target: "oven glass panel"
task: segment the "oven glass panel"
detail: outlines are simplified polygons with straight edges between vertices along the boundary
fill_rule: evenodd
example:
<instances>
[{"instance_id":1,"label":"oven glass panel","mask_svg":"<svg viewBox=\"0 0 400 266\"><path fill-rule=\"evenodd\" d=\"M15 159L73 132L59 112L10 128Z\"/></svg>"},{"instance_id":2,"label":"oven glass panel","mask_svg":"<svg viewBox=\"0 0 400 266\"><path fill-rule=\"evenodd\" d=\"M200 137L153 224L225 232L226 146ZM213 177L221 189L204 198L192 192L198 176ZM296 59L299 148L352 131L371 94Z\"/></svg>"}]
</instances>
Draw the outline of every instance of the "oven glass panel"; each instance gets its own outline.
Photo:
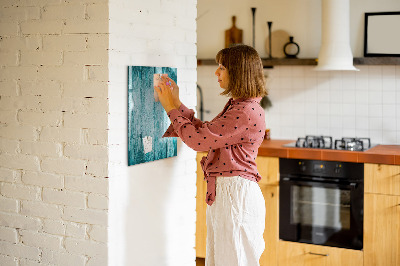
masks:
<instances>
[{"instance_id":1,"label":"oven glass panel","mask_svg":"<svg viewBox=\"0 0 400 266\"><path fill-rule=\"evenodd\" d=\"M350 190L335 188L330 188L292 185L292 204L291 223L318 228L330 228L334 231L338 231L342 229L350 229L350 215L351 211L350 206Z\"/></svg>"}]
</instances>

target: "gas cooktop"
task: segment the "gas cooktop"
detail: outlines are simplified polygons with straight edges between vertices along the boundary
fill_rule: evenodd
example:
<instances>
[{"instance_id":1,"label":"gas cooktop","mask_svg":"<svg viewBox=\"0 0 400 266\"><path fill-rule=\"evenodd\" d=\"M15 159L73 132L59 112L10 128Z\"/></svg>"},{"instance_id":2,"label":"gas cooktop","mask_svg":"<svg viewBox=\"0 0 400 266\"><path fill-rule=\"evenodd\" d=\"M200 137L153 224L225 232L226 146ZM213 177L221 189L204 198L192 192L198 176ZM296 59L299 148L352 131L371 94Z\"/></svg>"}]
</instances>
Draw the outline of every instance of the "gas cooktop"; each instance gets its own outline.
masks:
<instances>
[{"instance_id":1,"label":"gas cooktop","mask_svg":"<svg viewBox=\"0 0 400 266\"><path fill-rule=\"evenodd\" d=\"M296 142L290 143L282 146L288 147L307 148L330 149L338 150L361 151L365 151L371 148L376 145L371 145L370 138L344 137L340 139L335 139L334 142L332 136L318 136L308 135L305 137L299 137Z\"/></svg>"}]
</instances>

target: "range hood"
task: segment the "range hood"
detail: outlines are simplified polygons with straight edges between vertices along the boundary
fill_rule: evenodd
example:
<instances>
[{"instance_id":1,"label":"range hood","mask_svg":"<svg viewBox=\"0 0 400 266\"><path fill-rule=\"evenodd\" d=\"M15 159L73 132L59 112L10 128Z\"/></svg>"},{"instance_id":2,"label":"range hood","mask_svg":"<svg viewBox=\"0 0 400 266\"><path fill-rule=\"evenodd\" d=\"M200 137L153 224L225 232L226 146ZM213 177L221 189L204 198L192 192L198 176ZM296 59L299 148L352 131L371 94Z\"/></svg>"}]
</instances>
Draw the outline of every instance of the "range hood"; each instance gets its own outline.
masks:
<instances>
[{"instance_id":1,"label":"range hood","mask_svg":"<svg viewBox=\"0 0 400 266\"><path fill-rule=\"evenodd\" d=\"M349 0L322 0L322 35L321 33L322 40L321 47L318 58L318 65L313 69L319 71L342 70L360 71L353 66L353 57L350 45L350 5Z\"/></svg>"}]
</instances>

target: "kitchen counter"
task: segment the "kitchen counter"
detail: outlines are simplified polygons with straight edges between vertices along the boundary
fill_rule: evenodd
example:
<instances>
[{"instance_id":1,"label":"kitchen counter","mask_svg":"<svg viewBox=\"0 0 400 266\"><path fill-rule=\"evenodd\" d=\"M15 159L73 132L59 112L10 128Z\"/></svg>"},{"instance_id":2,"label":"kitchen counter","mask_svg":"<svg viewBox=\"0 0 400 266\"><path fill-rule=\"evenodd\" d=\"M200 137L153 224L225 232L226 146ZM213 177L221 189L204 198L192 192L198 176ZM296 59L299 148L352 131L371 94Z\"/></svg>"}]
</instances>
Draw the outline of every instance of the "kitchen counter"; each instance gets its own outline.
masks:
<instances>
[{"instance_id":1,"label":"kitchen counter","mask_svg":"<svg viewBox=\"0 0 400 266\"><path fill-rule=\"evenodd\" d=\"M258 155L261 156L285 158L291 158L317 160L338 161L346 162L369 163L395 165L400 165L400 145L377 145L368 150L363 152L357 151L336 150L305 148L283 147L283 145L295 142L295 140L264 140L259 149Z\"/></svg>"},{"instance_id":2,"label":"kitchen counter","mask_svg":"<svg viewBox=\"0 0 400 266\"><path fill-rule=\"evenodd\" d=\"M298 264L309 265L311 260L316 265L337 265L341 262L347 265L362 265L366 266L385 265L399 265L400 257L400 248L398 244L400 232L399 226L400 216L399 208L400 202L400 145L378 145L364 152L287 147L281 146L295 141L293 140L264 140L260 148L256 163L262 178L259 184L265 200L266 211L265 228L270 228L264 232L265 245L266 247L260 259L261 265L293 265ZM280 189L279 158L289 158L334 161L366 163L364 167L364 232L363 251L286 241L279 240L279 201ZM196 256L204 259L206 251L206 210L207 206L205 202L206 184L200 162L206 152L200 152L197 156L197 189L196 210L197 214L196 231ZM329 254L329 256L312 256L317 254Z\"/></svg>"}]
</instances>

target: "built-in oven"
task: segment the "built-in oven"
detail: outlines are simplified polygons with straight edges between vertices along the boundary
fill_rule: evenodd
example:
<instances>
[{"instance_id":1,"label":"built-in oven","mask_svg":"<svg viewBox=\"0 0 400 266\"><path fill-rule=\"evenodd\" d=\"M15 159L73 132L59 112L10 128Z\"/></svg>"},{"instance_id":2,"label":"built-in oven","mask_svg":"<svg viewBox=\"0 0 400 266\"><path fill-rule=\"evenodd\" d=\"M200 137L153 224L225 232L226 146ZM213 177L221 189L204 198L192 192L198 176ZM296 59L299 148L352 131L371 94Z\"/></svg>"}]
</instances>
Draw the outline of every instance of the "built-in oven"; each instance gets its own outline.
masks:
<instances>
[{"instance_id":1,"label":"built-in oven","mask_svg":"<svg viewBox=\"0 0 400 266\"><path fill-rule=\"evenodd\" d=\"M364 168L363 164L346 162L291 159L281 158L279 162L280 174L279 236L283 240L329 246L361 250L363 247L363 216Z\"/></svg>"}]
</instances>

